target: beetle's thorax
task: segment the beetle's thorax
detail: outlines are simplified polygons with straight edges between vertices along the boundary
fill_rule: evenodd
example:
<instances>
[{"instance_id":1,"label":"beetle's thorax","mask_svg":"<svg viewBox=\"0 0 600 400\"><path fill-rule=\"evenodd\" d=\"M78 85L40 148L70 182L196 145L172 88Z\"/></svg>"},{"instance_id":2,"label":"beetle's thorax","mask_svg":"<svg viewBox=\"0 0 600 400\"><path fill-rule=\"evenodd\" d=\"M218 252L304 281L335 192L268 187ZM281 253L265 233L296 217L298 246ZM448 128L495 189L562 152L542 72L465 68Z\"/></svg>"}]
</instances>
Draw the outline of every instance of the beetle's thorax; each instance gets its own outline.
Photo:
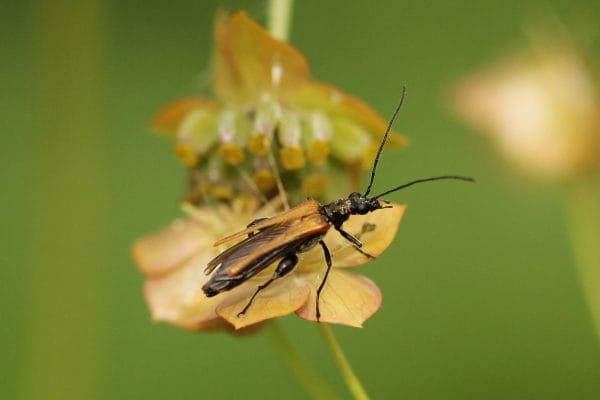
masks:
<instances>
[{"instance_id":1,"label":"beetle's thorax","mask_svg":"<svg viewBox=\"0 0 600 400\"><path fill-rule=\"evenodd\" d=\"M348 198L344 199L340 199L327 204L321 206L320 211L327 219L333 226L339 227L352 215L350 202Z\"/></svg>"},{"instance_id":2,"label":"beetle's thorax","mask_svg":"<svg viewBox=\"0 0 600 400\"><path fill-rule=\"evenodd\" d=\"M382 207L378 199L370 199L356 192L349 194L348 198L343 198L321 206L320 211L334 227L341 227L344 222L352 215L360 214L363 215L373 211Z\"/></svg>"}]
</instances>

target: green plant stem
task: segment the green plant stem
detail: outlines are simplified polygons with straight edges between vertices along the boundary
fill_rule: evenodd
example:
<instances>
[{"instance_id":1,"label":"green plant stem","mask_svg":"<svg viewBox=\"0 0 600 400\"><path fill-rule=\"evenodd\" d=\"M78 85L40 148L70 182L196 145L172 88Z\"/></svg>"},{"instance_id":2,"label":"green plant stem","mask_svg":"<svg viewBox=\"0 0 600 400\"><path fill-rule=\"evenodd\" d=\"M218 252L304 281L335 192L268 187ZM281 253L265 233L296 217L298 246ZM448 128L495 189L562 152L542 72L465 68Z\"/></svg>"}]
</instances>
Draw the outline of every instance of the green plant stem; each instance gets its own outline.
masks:
<instances>
[{"instance_id":1,"label":"green plant stem","mask_svg":"<svg viewBox=\"0 0 600 400\"><path fill-rule=\"evenodd\" d=\"M338 397L325 385L317 377L304 363L276 323L273 321L269 324L271 333L279 349L298 378L315 398L323 398L332 399ZM367 400L368 396L353 371L348 361L333 334L330 327L326 324L319 324L321 331L339 369L348 387L355 399ZM267 28L271 34L278 39L285 41L289 40L290 23L293 7L293 0L269 0Z\"/></svg>"},{"instance_id":2,"label":"green plant stem","mask_svg":"<svg viewBox=\"0 0 600 400\"><path fill-rule=\"evenodd\" d=\"M298 352L294 348L292 344L288 339L276 320L272 320L267 325L267 329L274 341L277 348L280 352L289 366L303 386L311 396L316 399L328 400L333 399L338 399L337 395L307 366Z\"/></svg>"},{"instance_id":3,"label":"green plant stem","mask_svg":"<svg viewBox=\"0 0 600 400\"><path fill-rule=\"evenodd\" d=\"M293 8L293 0L270 0L268 4L268 13L267 28L273 36L280 40L287 41L289 38L290 24Z\"/></svg>"},{"instance_id":4,"label":"green plant stem","mask_svg":"<svg viewBox=\"0 0 600 400\"><path fill-rule=\"evenodd\" d=\"M278 349L297 378L303 386L313 398L326 400L331 399L338 399L337 395L324 383L318 377L305 363L276 321L272 320L267 325L267 329L274 341ZM272 36L280 40L287 41L290 29L290 23L293 5L293 0L270 0L268 7L268 16L267 27ZM286 204L285 192L282 192L284 200ZM284 190L281 186L279 190ZM279 179L279 187L281 183Z\"/></svg>"},{"instance_id":5,"label":"green plant stem","mask_svg":"<svg viewBox=\"0 0 600 400\"><path fill-rule=\"evenodd\" d=\"M322 322L319 327L327 345L332 354L333 358L341 373L350 391L355 399L360 400L368 400L369 397L359 380L354 373L351 366L336 339L329 325Z\"/></svg>"},{"instance_id":6,"label":"green plant stem","mask_svg":"<svg viewBox=\"0 0 600 400\"><path fill-rule=\"evenodd\" d=\"M597 184L592 180L579 182L571 187L566 197L567 219L571 242L579 276L588 307L590 311L597 337L600 342L600 195Z\"/></svg>"}]
</instances>

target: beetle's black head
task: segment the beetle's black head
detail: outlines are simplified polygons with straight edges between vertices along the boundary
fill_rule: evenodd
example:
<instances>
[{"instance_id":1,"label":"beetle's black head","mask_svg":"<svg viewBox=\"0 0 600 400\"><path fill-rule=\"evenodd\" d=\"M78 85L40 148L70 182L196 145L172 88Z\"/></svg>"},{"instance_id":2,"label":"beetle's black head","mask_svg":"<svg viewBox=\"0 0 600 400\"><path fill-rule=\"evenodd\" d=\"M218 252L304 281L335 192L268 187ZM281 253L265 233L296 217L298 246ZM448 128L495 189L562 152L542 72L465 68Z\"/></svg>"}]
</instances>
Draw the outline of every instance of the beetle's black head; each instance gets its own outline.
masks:
<instances>
[{"instance_id":1,"label":"beetle's black head","mask_svg":"<svg viewBox=\"0 0 600 400\"><path fill-rule=\"evenodd\" d=\"M352 192L348 197L350 204L350 213L353 215L357 214L362 215L366 214L375 210L383 208L379 200L375 198L369 198L357 192Z\"/></svg>"},{"instance_id":2,"label":"beetle's black head","mask_svg":"<svg viewBox=\"0 0 600 400\"><path fill-rule=\"evenodd\" d=\"M390 206L383 206L378 198L369 198L359 193L355 192L350 194L347 198L340 199L330 203L321 206L320 212L327 217L330 223L339 228L351 215L364 215L370 212L380 209L385 208Z\"/></svg>"}]
</instances>

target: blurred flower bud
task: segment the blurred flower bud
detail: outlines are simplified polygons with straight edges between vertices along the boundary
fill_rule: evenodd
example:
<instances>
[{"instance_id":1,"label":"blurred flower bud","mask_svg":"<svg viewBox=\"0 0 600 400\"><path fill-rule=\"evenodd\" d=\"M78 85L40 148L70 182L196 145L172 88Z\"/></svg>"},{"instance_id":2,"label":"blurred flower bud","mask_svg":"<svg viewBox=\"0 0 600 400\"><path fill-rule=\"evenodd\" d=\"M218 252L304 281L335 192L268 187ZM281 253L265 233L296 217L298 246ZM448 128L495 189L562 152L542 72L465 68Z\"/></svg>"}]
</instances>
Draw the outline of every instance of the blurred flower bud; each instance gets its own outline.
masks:
<instances>
[{"instance_id":1,"label":"blurred flower bud","mask_svg":"<svg viewBox=\"0 0 600 400\"><path fill-rule=\"evenodd\" d=\"M455 107L463 118L492 138L501 152L514 164L531 174L548 181L563 181L588 172L597 166L600 155L600 82L590 64L571 46L561 41L501 61L496 65L466 78L457 85L455 92Z\"/></svg>"}]
</instances>

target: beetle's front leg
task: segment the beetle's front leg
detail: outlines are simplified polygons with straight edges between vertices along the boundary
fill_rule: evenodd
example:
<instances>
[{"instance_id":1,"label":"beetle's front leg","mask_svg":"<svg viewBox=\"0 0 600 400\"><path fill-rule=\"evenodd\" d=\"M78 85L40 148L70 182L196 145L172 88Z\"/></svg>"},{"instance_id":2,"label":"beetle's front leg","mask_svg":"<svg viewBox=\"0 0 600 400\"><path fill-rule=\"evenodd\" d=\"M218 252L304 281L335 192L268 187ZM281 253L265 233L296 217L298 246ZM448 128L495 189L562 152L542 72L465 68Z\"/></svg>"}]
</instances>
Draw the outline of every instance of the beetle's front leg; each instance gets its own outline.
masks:
<instances>
[{"instance_id":1,"label":"beetle's front leg","mask_svg":"<svg viewBox=\"0 0 600 400\"><path fill-rule=\"evenodd\" d=\"M363 244L355 237L351 234L345 231L340 227L335 227L335 228L344 238L352 243L354 248L360 253L370 259L374 259L375 257L364 251L361 248Z\"/></svg>"}]
</instances>

